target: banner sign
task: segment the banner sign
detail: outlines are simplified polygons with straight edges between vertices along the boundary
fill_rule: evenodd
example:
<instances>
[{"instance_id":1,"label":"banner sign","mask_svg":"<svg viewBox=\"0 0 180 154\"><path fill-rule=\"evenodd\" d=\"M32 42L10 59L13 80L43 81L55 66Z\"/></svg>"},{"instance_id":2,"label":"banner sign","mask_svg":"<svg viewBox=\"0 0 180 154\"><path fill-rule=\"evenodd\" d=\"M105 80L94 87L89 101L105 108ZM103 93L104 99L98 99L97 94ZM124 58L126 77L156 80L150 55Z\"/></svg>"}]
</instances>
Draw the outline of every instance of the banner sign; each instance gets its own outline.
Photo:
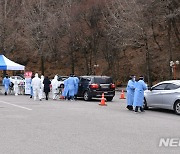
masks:
<instances>
[{"instance_id":1,"label":"banner sign","mask_svg":"<svg viewBox=\"0 0 180 154\"><path fill-rule=\"evenodd\" d=\"M25 78L31 78L32 74L32 72L25 72L24 75Z\"/></svg>"},{"instance_id":2,"label":"banner sign","mask_svg":"<svg viewBox=\"0 0 180 154\"><path fill-rule=\"evenodd\" d=\"M24 73L25 81L25 94L31 94L31 83L32 79L31 81L32 72L26 72Z\"/></svg>"}]
</instances>

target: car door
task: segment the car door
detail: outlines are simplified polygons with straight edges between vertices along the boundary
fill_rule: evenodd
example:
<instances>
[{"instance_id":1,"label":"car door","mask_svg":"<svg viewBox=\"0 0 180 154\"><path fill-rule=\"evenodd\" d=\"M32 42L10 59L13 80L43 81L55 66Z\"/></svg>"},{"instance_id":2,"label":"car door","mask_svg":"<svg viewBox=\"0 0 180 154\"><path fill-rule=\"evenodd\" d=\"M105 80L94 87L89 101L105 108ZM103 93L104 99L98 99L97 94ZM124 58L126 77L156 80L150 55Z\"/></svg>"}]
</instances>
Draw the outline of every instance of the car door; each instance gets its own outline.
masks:
<instances>
[{"instance_id":1,"label":"car door","mask_svg":"<svg viewBox=\"0 0 180 154\"><path fill-rule=\"evenodd\" d=\"M90 79L86 78L80 78L78 92L78 96L83 96L85 90L87 90L87 88L89 85Z\"/></svg>"},{"instance_id":2,"label":"car door","mask_svg":"<svg viewBox=\"0 0 180 154\"><path fill-rule=\"evenodd\" d=\"M161 94L163 98L163 100L161 104L162 108L171 109L172 109L172 106L174 102L176 97L175 98L176 92L176 88L177 90L180 86L173 83L169 83L161 93Z\"/></svg>"},{"instance_id":3,"label":"car door","mask_svg":"<svg viewBox=\"0 0 180 154\"><path fill-rule=\"evenodd\" d=\"M163 98L161 93L162 93L165 88L167 84L166 83L162 83L162 84L157 85L151 88L151 90L148 90L145 95L146 101L148 106L157 107L158 107L162 104Z\"/></svg>"}]
</instances>

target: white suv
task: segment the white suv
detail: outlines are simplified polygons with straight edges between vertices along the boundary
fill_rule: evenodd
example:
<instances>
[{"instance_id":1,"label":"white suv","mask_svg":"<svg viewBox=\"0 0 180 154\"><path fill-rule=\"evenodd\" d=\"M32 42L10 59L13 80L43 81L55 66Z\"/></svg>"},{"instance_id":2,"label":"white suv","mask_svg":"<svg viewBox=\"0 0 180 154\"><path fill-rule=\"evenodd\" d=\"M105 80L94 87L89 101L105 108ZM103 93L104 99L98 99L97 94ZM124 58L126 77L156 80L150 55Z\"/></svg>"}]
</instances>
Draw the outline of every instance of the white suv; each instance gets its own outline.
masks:
<instances>
[{"instance_id":1,"label":"white suv","mask_svg":"<svg viewBox=\"0 0 180 154\"><path fill-rule=\"evenodd\" d=\"M69 77L67 76L58 76L58 79L60 88L64 88L64 80L65 80Z\"/></svg>"}]
</instances>

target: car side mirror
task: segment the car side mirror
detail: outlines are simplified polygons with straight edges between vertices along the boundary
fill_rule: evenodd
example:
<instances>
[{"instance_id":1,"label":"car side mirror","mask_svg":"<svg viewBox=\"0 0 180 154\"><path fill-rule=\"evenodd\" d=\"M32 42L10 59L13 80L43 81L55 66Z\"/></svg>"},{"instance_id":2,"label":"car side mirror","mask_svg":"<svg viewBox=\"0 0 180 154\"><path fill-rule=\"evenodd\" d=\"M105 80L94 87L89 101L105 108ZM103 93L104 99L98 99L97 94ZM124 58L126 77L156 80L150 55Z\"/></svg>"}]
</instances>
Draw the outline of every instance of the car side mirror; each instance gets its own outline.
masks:
<instances>
[{"instance_id":1,"label":"car side mirror","mask_svg":"<svg viewBox=\"0 0 180 154\"><path fill-rule=\"evenodd\" d=\"M148 87L148 90L152 91L153 90L152 87Z\"/></svg>"}]
</instances>

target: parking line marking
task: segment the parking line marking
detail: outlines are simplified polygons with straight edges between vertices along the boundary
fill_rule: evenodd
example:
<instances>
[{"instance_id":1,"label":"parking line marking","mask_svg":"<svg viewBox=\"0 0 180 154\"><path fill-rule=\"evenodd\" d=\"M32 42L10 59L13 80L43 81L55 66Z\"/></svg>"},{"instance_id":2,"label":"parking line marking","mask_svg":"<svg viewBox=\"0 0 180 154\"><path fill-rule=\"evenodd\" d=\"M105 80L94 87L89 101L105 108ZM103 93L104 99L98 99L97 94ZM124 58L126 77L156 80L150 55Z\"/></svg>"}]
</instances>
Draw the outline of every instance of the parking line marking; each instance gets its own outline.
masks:
<instances>
[{"instance_id":1,"label":"parking line marking","mask_svg":"<svg viewBox=\"0 0 180 154\"><path fill-rule=\"evenodd\" d=\"M0 101L2 103L10 105L24 109L29 110L29 111L32 110L32 109L21 106L10 103L4 101Z\"/></svg>"}]
</instances>

